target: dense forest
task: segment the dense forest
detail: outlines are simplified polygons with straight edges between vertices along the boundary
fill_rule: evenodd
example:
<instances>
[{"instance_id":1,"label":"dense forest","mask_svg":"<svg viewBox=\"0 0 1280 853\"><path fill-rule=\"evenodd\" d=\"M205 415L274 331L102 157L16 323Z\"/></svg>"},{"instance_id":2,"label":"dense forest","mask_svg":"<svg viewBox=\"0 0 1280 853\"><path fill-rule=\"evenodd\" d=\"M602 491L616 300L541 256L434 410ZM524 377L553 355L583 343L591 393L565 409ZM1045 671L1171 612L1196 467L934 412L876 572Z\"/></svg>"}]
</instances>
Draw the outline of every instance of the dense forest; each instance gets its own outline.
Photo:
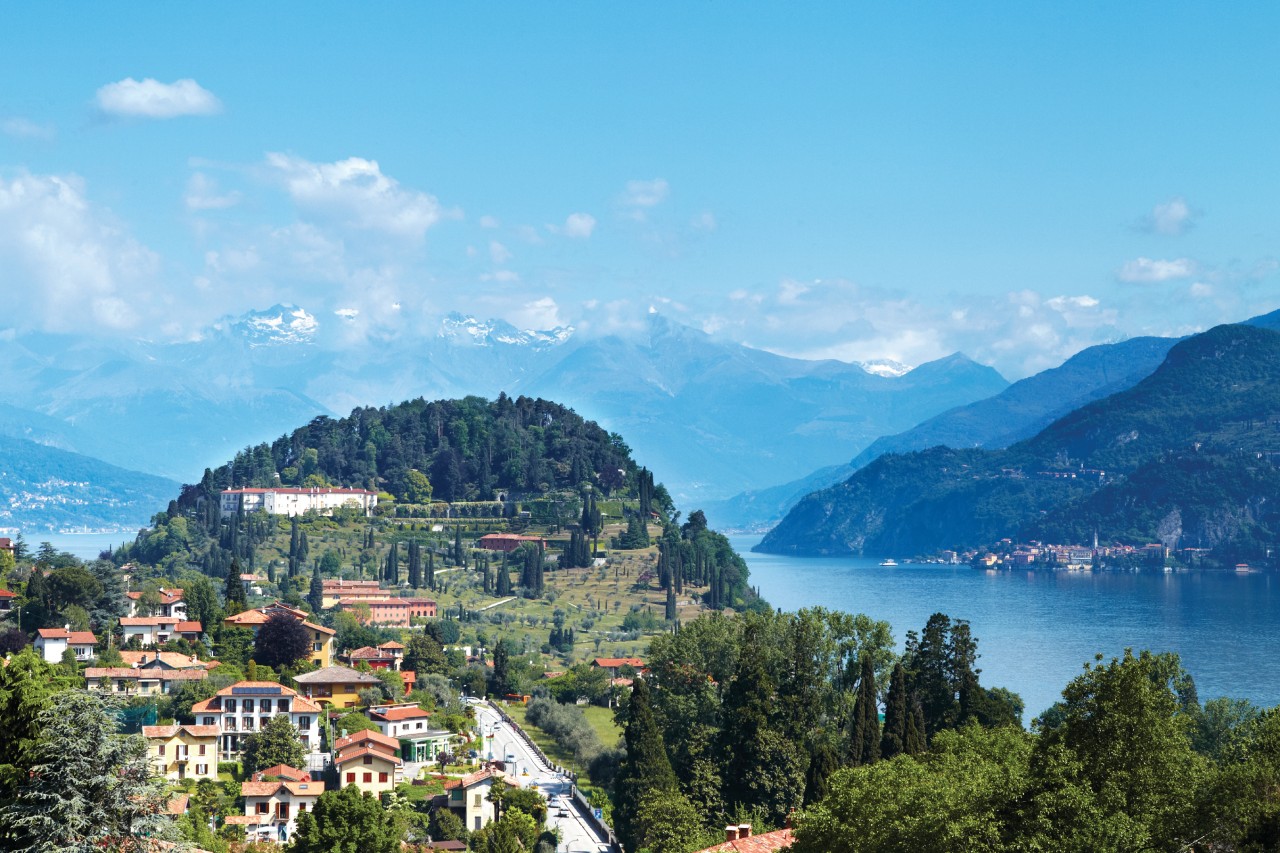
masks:
<instances>
[{"instance_id":1,"label":"dense forest","mask_svg":"<svg viewBox=\"0 0 1280 853\"><path fill-rule=\"evenodd\" d=\"M1006 537L1088 540L1095 529L1103 541L1137 545L1162 540L1174 547L1221 548L1221 559L1265 559L1268 545L1280 537L1280 521L1268 507L1279 497L1275 465L1280 449L1280 332L1249 326L1221 326L1177 344L1157 371L1132 388L1092 403L1056 421L1034 437L1002 451L935 449L905 454L887 454L842 483L806 497L761 543L760 550L784 553L924 554L946 548L980 547Z\"/></svg>"}]
</instances>

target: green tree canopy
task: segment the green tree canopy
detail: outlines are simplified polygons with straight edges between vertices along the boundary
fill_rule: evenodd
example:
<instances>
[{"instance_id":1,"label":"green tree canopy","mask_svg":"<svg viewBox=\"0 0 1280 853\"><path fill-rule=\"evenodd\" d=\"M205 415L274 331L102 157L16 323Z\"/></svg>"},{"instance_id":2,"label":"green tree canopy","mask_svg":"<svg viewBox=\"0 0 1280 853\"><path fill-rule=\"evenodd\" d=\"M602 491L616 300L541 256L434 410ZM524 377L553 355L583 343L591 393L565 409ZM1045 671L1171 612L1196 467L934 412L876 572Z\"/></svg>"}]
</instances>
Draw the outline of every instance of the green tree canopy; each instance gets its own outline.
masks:
<instances>
[{"instance_id":1,"label":"green tree canopy","mask_svg":"<svg viewBox=\"0 0 1280 853\"><path fill-rule=\"evenodd\" d=\"M306 758L306 750L301 742L299 730L292 723L287 715L282 714L273 717L257 732L245 738L244 763L246 771L251 773L260 769L281 764L296 768L302 769Z\"/></svg>"},{"instance_id":2,"label":"green tree canopy","mask_svg":"<svg viewBox=\"0 0 1280 853\"><path fill-rule=\"evenodd\" d=\"M289 848L290 853L400 853L402 828L396 814L385 809L370 792L362 792L355 786L348 786L337 791L327 791L319 797L313 811L299 815L294 839Z\"/></svg>"}]
</instances>

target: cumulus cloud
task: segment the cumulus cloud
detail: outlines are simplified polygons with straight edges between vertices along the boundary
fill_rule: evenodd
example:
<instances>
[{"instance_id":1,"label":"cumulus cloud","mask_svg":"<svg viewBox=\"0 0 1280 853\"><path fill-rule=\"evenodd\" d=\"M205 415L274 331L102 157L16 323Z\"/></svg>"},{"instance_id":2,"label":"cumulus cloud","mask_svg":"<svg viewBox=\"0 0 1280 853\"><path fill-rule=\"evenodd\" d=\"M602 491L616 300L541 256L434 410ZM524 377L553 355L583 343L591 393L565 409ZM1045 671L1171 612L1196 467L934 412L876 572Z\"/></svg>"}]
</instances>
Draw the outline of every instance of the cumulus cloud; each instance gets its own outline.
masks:
<instances>
[{"instance_id":1,"label":"cumulus cloud","mask_svg":"<svg viewBox=\"0 0 1280 853\"><path fill-rule=\"evenodd\" d=\"M1117 273L1117 277L1121 282L1136 283L1155 283L1192 276L1196 270L1196 265L1190 259L1184 258L1169 260L1140 257L1124 264Z\"/></svg>"},{"instance_id":2,"label":"cumulus cloud","mask_svg":"<svg viewBox=\"0 0 1280 853\"><path fill-rule=\"evenodd\" d=\"M1203 282L1194 282L1189 289L1189 295L1194 298L1199 299L1204 299L1212 297L1215 291L1211 285Z\"/></svg>"},{"instance_id":3,"label":"cumulus cloud","mask_svg":"<svg viewBox=\"0 0 1280 853\"><path fill-rule=\"evenodd\" d=\"M119 330L131 329L139 322L138 307L150 305L160 259L126 232L108 212L90 203L82 181L76 176L22 174L10 180L0 179L0 266L6 268L8 314L32 327L55 332Z\"/></svg>"},{"instance_id":4,"label":"cumulus cloud","mask_svg":"<svg viewBox=\"0 0 1280 853\"><path fill-rule=\"evenodd\" d=\"M589 238L593 232L597 222L594 216L586 213L572 213L566 219L565 224L561 226L553 225L547 227L553 233L572 238L583 239Z\"/></svg>"},{"instance_id":5,"label":"cumulus cloud","mask_svg":"<svg viewBox=\"0 0 1280 853\"><path fill-rule=\"evenodd\" d=\"M184 199L186 205L189 210L197 211L223 209L235 206L241 201L242 196L240 192L236 191L221 193L216 182L202 172L195 172L189 178Z\"/></svg>"},{"instance_id":6,"label":"cumulus cloud","mask_svg":"<svg viewBox=\"0 0 1280 853\"><path fill-rule=\"evenodd\" d=\"M1183 234L1194 225L1194 213L1184 198L1178 196L1166 202L1155 205L1150 213L1140 221L1140 229L1152 233L1175 236Z\"/></svg>"},{"instance_id":7,"label":"cumulus cloud","mask_svg":"<svg viewBox=\"0 0 1280 853\"><path fill-rule=\"evenodd\" d=\"M184 78L168 84L149 78L139 81L131 77L103 86L96 91L96 103L98 110L104 115L127 118L167 119L183 116L211 115L220 112L222 107L219 99L192 79Z\"/></svg>"},{"instance_id":8,"label":"cumulus cloud","mask_svg":"<svg viewBox=\"0 0 1280 853\"><path fill-rule=\"evenodd\" d=\"M268 153L267 161L268 170L281 180L295 204L305 214L332 218L350 227L420 240L427 230L445 218L454 218L460 215L457 211L446 210L433 195L401 186L395 179L384 174L376 161L355 157L331 163L317 163L283 153Z\"/></svg>"},{"instance_id":9,"label":"cumulus cloud","mask_svg":"<svg viewBox=\"0 0 1280 853\"><path fill-rule=\"evenodd\" d=\"M669 196L670 190L668 182L660 177L652 180L629 180L620 199L623 215L641 222L647 218L647 211L662 203Z\"/></svg>"},{"instance_id":10,"label":"cumulus cloud","mask_svg":"<svg viewBox=\"0 0 1280 853\"><path fill-rule=\"evenodd\" d=\"M519 328L541 330L547 330L566 325L561 317L559 307L553 298L549 296L544 296L538 299L524 303L516 310L507 312L505 319Z\"/></svg>"},{"instance_id":11,"label":"cumulus cloud","mask_svg":"<svg viewBox=\"0 0 1280 853\"><path fill-rule=\"evenodd\" d=\"M10 117L0 121L0 132L14 139L35 140L49 141L55 138L56 134L55 128L51 125L42 125L22 117Z\"/></svg>"}]
</instances>

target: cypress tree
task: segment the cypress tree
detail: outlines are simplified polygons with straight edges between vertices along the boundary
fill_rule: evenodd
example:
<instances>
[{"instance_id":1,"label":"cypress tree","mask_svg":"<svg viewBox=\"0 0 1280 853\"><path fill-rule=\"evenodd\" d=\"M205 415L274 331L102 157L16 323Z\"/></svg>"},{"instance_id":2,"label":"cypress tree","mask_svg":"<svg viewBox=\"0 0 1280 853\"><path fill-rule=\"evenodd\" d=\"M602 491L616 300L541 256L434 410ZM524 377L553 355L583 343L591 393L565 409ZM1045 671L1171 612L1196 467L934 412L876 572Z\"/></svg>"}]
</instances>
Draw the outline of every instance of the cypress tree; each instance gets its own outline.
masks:
<instances>
[{"instance_id":1,"label":"cypress tree","mask_svg":"<svg viewBox=\"0 0 1280 853\"><path fill-rule=\"evenodd\" d=\"M626 755L619 764L614 787L614 827L627 850L638 850L644 828L637 820L641 799L649 793L674 793L677 789L677 781L665 749L661 732L654 717L650 702L649 689L644 679L636 679L633 685L628 707L628 718L624 732Z\"/></svg>"},{"instance_id":2,"label":"cypress tree","mask_svg":"<svg viewBox=\"0 0 1280 853\"><path fill-rule=\"evenodd\" d=\"M854 709L854 726L852 742L852 757L855 764L872 764L880 758L880 730L877 709L877 696L874 671L869 655L864 655Z\"/></svg>"},{"instance_id":3,"label":"cypress tree","mask_svg":"<svg viewBox=\"0 0 1280 853\"><path fill-rule=\"evenodd\" d=\"M908 721L905 675L901 662L894 666L885 705L885 721L880 748L881 758L888 759L904 752Z\"/></svg>"},{"instance_id":4,"label":"cypress tree","mask_svg":"<svg viewBox=\"0 0 1280 853\"><path fill-rule=\"evenodd\" d=\"M418 589L421 585L421 551L419 542L414 540L409 543L408 564L408 577L410 586L414 589Z\"/></svg>"},{"instance_id":5,"label":"cypress tree","mask_svg":"<svg viewBox=\"0 0 1280 853\"><path fill-rule=\"evenodd\" d=\"M674 621L677 617L677 612L675 592L674 586L668 586L667 591L665 618L668 621Z\"/></svg>"},{"instance_id":6,"label":"cypress tree","mask_svg":"<svg viewBox=\"0 0 1280 853\"><path fill-rule=\"evenodd\" d=\"M224 589L224 595L229 615L243 611L246 603L246 597L244 587L241 581L239 558L233 557L226 578ZM233 604L237 605L233 610Z\"/></svg>"},{"instance_id":7,"label":"cypress tree","mask_svg":"<svg viewBox=\"0 0 1280 853\"><path fill-rule=\"evenodd\" d=\"M323 600L323 584L318 561L313 571L309 593L307 599L313 613L319 613L322 608Z\"/></svg>"},{"instance_id":8,"label":"cypress tree","mask_svg":"<svg viewBox=\"0 0 1280 853\"><path fill-rule=\"evenodd\" d=\"M906 733L904 740L904 751L909 755L917 755L926 751L927 747L924 712L920 703L916 702L913 707L912 713L908 715Z\"/></svg>"}]
</instances>

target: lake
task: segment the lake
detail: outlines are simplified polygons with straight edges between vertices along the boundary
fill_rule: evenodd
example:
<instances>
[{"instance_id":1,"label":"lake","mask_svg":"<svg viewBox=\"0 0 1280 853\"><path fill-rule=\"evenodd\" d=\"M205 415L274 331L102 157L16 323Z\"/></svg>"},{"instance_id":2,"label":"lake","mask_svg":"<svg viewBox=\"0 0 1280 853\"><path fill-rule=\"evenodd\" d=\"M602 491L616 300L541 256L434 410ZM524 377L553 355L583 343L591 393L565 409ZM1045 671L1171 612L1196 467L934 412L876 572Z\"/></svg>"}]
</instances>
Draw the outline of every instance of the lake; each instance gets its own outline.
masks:
<instances>
[{"instance_id":1,"label":"lake","mask_svg":"<svg viewBox=\"0 0 1280 853\"><path fill-rule=\"evenodd\" d=\"M114 548L136 539L137 532L99 533L45 533L23 534L29 551L35 552L43 542L49 542L56 550L68 552L81 559L86 560L96 559L101 551Z\"/></svg>"},{"instance_id":2,"label":"lake","mask_svg":"<svg viewBox=\"0 0 1280 853\"><path fill-rule=\"evenodd\" d=\"M1177 652L1196 682L1201 700L1225 694L1267 706L1280 704L1280 575L1205 572L1147 573L986 572L963 566L929 565L882 567L872 558L803 558L751 553L760 536L729 537L750 566L750 581L773 606L788 610L816 606L862 613L889 622L900 649L907 630L921 630L932 612L968 620L978 641L982 684L1006 687L1020 694L1026 703L1027 721L1057 700L1063 687L1099 651L1109 659L1127 648Z\"/></svg>"}]
</instances>

